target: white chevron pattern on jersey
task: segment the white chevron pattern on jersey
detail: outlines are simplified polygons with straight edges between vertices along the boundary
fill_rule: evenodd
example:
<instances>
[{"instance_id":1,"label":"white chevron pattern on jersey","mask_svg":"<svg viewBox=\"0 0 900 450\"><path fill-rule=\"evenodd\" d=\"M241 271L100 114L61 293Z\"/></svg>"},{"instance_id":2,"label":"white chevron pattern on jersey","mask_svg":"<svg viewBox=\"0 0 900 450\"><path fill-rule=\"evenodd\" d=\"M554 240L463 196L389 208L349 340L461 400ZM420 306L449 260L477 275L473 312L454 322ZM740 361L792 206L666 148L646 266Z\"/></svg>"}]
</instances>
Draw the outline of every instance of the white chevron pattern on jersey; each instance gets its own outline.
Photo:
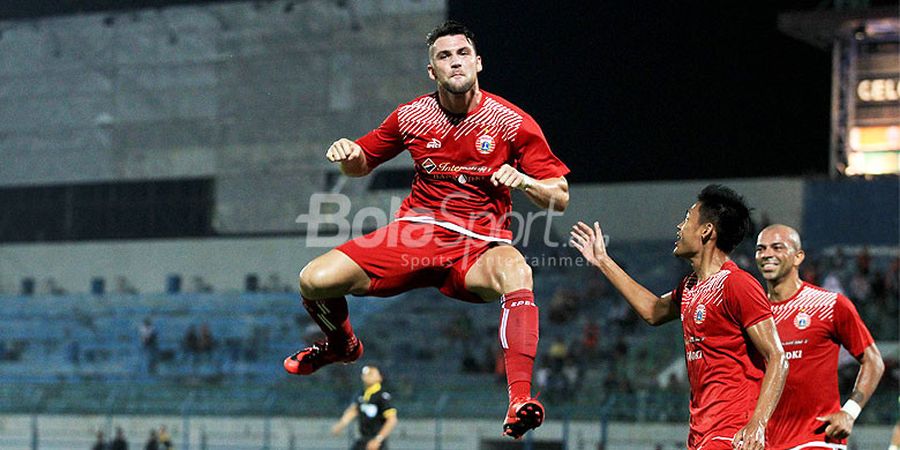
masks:
<instances>
[{"instance_id":1,"label":"white chevron pattern on jersey","mask_svg":"<svg viewBox=\"0 0 900 450\"><path fill-rule=\"evenodd\" d=\"M491 128L500 132L500 139L511 142L516 136L523 119L521 115L490 97L484 99L484 103L479 111L454 125L439 105L436 98L428 95L408 105L401 106L398 112L398 118L400 131L406 143L410 143L414 138L422 135L430 129L434 130L440 139L444 139L450 131L456 128L452 139L458 139L473 132Z\"/></svg>"},{"instance_id":2,"label":"white chevron pattern on jersey","mask_svg":"<svg viewBox=\"0 0 900 450\"><path fill-rule=\"evenodd\" d=\"M731 272L730 270L721 270L708 279L703 282L703 284L690 291L690 301L692 302L697 298L702 298L709 294L711 296L704 298L707 301L704 304L712 303L713 305L718 306L724 301L724 291L722 288L726 279Z\"/></svg>"},{"instance_id":3,"label":"white chevron pattern on jersey","mask_svg":"<svg viewBox=\"0 0 900 450\"><path fill-rule=\"evenodd\" d=\"M833 317L834 307L836 303L837 297L836 293L821 290L803 286L798 294L792 300L782 303L772 305L772 308L776 324L793 317L797 311L802 310L812 317L818 316L820 320L829 320Z\"/></svg>"}]
</instances>

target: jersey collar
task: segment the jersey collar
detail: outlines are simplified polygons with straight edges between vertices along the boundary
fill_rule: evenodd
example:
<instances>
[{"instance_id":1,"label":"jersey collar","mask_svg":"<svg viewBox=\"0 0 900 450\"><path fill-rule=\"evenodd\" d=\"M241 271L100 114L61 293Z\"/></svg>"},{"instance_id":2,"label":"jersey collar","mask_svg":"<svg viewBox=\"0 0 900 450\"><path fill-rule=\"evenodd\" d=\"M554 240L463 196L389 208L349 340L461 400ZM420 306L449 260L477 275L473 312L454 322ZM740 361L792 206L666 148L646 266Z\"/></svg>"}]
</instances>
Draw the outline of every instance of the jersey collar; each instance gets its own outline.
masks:
<instances>
[{"instance_id":1,"label":"jersey collar","mask_svg":"<svg viewBox=\"0 0 900 450\"><path fill-rule=\"evenodd\" d=\"M382 387L380 383L376 383L372 385L365 389L363 395L364 401L368 402L373 394L374 394L381 390L381 386Z\"/></svg>"}]
</instances>

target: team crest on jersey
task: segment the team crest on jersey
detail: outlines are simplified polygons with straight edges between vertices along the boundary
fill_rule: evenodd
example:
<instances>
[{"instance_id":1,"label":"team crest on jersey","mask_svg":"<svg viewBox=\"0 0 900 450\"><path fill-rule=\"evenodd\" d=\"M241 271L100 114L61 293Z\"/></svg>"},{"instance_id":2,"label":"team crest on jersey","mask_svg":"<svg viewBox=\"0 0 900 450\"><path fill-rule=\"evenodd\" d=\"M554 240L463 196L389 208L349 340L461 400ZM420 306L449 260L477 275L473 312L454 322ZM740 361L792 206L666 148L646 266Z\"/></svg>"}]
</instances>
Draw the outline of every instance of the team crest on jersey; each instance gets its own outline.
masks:
<instances>
[{"instance_id":1,"label":"team crest on jersey","mask_svg":"<svg viewBox=\"0 0 900 450\"><path fill-rule=\"evenodd\" d=\"M429 158L426 159L426 160L422 162L422 167L426 172L430 173L434 171L434 169L438 166Z\"/></svg>"},{"instance_id":2,"label":"team crest on jersey","mask_svg":"<svg viewBox=\"0 0 900 450\"><path fill-rule=\"evenodd\" d=\"M696 324L702 324L704 321L706 317L706 309L704 304L699 304L701 305L698 305L696 310L694 319Z\"/></svg>"},{"instance_id":3,"label":"team crest on jersey","mask_svg":"<svg viewBox=\"0 0 900 450\"><path fill-rule=\"evenodd\" d=\"M811 316L805 312L801 311L795 316L794 320L794 324L798 329L803 330L809 327L811 323Z\"/></svg>"},{"instance_id":4,"label":"team crest on jersey","mask_svg":"<svg viewBox=\"0 0 900 450\"><path fill-rule=\"evenodd\" d=\"M460 174L457 178L458 182L461 184L466 184L468 180L466 176L464 174Z\"/></svg>"},{"instance_id":5,"label":"team crest on jersey","mask_svg":"<svg viewBox=\"0 0 900 450\"><path fill-rule=\"evenodd\" d=\"M495 148L495 142L492 136L487 134L483 134L477 138L476 143L476 150L483 154L490 154Z\"/></svg>"}]
</instances>

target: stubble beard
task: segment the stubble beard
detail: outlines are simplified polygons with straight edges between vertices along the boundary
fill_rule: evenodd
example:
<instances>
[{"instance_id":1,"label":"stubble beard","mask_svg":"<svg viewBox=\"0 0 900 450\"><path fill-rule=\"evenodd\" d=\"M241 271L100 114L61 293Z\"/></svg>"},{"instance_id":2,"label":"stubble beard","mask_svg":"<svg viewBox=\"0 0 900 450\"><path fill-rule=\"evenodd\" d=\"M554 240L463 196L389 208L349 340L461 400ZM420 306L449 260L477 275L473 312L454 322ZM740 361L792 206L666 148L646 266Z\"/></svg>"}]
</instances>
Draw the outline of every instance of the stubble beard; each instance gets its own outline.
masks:
<instances>
[{"instance_id":1,"label":"stubble beard","mask_svg":"<svg viewBox=\"0 0 900 450\"><path fill-rule=\"evenodd\" d=\"M461 84L457 85L452 83L452 80L448 79L446 82L442 83L442 87L451 94L460 95L464 94L468 92L473 88L475 81L474 79L467 80Z\"/></svg>"}]
</instances>

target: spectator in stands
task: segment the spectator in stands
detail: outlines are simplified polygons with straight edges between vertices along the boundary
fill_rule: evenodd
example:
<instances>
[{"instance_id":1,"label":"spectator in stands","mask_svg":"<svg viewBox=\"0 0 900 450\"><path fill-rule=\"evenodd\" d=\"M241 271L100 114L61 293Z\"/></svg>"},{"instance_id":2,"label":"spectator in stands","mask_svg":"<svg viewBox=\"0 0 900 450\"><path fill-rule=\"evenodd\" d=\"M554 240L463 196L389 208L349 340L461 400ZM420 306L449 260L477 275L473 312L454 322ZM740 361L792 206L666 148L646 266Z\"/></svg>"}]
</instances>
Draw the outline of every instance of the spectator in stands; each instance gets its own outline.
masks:
<instances>
[{"instance_id":1,"label":"spectator in stands","mask_svg":"<svg viewBox=\"0 0 900 450\"><path fill-rule=\"evenodd\" d=\"M144 450L160 450L159 439L158 441L157 431L151 428L149 437L145 445Z\"/></svg>"},{"instance_id":2,"label":"spectator in stands","mask_svg":"<svg viewBox=\"0 0 900 450\"><path fill-rule=\"evenodd\" d=\"M199 293L209 293L213 292L212 285L206 282L202 276L196 275L192 277L192 292Z\"/></svg>"},{"instance_id":3,"label":"spectator in stands","mask_svg":"<svg viewBox=\"0 0 900 450\"><path fill-rule=\"evenodd\" d=\"M60 286L58 284L54 278L51 277L46 280L46 290L48 294L55 296L60 295L66 295L66 290Z\"/></svg>"},{"instance_id":4,"label":"spectator in stands","mask_svg":"<svg viewBox=\"0 0 900 450\"><path fill-rule=\"evenodd\" d=\"M114 438L110 445L110 450L128 450L128 444L126 438L125 438L123 429L120 427L116 427L116 433Z\"/></svg>"},{"instance_id":5,"label":"spectator in stands","mask_svg":"<svg viewBox=\"0 0 900 450\"><path fill-rule=\"evenodd\" d=\"M171 436L167 430L167 427L164 425L160 425L158 435L158 441L160 450L171 450L173 447Z\"/></svg>"},{"instance_id":6,"label":"spectator in stands","mask_svg":"<svg viewBox=\"0 0 900 450\"><path fill-rule=\"evenodd\" d=\"M559 324L564 324L571 320L577 312L578 305L575 294L570 289L563 287L559 287L555 292L551 300L550 306L549 317L550 321Z\"/></svg>"},{"instance_id":7,"label":"spectator in stands","mask_svg":"<svg viewBox=\"0 0 900 450\"><path fill-rule=\"evenodd\" d=\"M600 329L599 325L594 318L589 318L586 322L583 328L580 344L581 344L581 355L586 358L593 359L597 356L599 349Z\"/></svg>"},{"instance_id":8,"label":"spectator in stands","mask_svg":"<svg viewBox=\"0 0 900 450\"><path fill-rule=\"evenodd\" d=\"M191 323L188 327L182 340L182 348L187 359L190 361L192 368L196 365L197 359L197 355L199 351L199 336L195 325Z\"/></svg>"},{"instance_id":9,"label":"spectator in stands","mask_svg":"<svg viewBox=\"0 0 900 450\"><path fill-rule=\"evenodd\" d=\"M204 322L201 326L198 339L197 350L204 360L211 360L212 353L216 344L215 339L208 324Z\"/></svg>"},{"instance_id":10,"label":"spectator in stands","mask_svg":"<svg viewBox=\"0 0 900 450\"><path fill-rule=\"evenodd\" d=\"M80 367L80 360L81 354L80 343L77 338L73 337L70 329L66 329L64 334L68 341L66 345L66 357L67 361L73 365L76 370Z\"/></svg>"},{"instance_id":11,"label":"spectator in stands","mask_svg":"<svg viewBox=\"0 0 900 450\"><path fill-rule=\"evenodd\" d=\"M149 316L143 320L143 323L139 330L142 349L144 354L146 366L146 373L153 375L156 374L156 367L158 359L159 348L158 347L158 333Z\"/></svg>"},{"instance_id":12,"label":"spectator in stands","mask_svg":"<svg viewBox=\"0 0 900 450\"><path fill-rule=\"evenodd\" d=\"M555 336L549 350L549 367L552 373L556 374L562 370L564 363L568 356L569 352L568 346L561 336Z\"/></svg>"},{"instance_id":13,"label":"spectator in stands","mask_svg":"<svg viewBox=\"0 0 900 450\"><path fill-rule=\"evenodd\" d=\"M125 276L120 275L115 278L115 293L122 294L133 295L138 293L136 288L131 284Z\"/></svg>"},{"instance_id":14,"label":"spectator in stands","mask_svg":"<svg viewBox=\"0 0 900 450\"><path fill-rule=\"evenodd\" d=\"M103 431L97 431L96 435L97 439L92 447L92 450L106 450L108 449L106 440L105 439Z\"/></svg>"}]
</instances>

